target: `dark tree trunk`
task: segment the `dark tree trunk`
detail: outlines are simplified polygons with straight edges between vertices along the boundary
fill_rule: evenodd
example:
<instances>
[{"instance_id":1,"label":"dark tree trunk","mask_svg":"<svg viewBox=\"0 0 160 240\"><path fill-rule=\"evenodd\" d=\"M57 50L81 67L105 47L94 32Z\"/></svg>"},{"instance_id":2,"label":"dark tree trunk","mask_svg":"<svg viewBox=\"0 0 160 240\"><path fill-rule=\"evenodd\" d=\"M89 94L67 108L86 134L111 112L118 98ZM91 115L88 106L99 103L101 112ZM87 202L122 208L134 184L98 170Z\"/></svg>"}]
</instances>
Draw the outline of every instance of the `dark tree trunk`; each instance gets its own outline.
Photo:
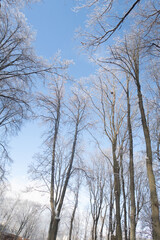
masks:
<instances>
[{"instance_id":1,"label":"dark tree trunk","mask_svg":"<svg viewBox=\"0 0 160 240\"><path fill-rule=\"evenodd\" d=\"M75 202L74 207L74 208L72 213L70 225L69 236L69 240L73 239L72 238L73 224L73 223L75 216L76 210L78 206L78 199L79 195L77 191Z\"/></svg>"},{"instance_id":2,"label":"dark tree trunk","mask_svg":"<svg viewBox=\"0 0 160 240\"><path fill-rule=\"evenodd\" d=\"M110 175L110 201L109 216L109 223L108 236L108 240L109 240L111 235L112 235L113 232L112 227L113 223L112 225L112 219L113 205L113 191L112 190L113 186L112 182L112 178Z\"/></svg>"},{"instance_id":3,"label":"dark tree trunk","mask_svg":"<svg viewBox=\"0 0 160 240\"><path fill-rule=\"evenodd\" d=\"M55 216L51 216L50 227L49 228L48 239L46 240L56 240L57 237L58 227L60 219L58 217L57 220Z\"/></svg>"},{"instance_id":4,"label":"dark tree trunk","mask_svg":"<svg viewBox=\"0 0 160 240\"><path fill-rule=\"evenodd\" d=\"M57 236L59 222L60 220L59 218L65 196L71 172L74 158L76 147L78 131L78 119L75 127L75 131L73 143L72 148L71 156L67 172L66 177L63 188L61 196L59 203L57 207L57 212L55 215L55 210L52 214L50 226L48 235L48 239L46 240L56 240ZM51 208L55 207L54 206L53 201L51 204Z\"/></svg>"},{"instance_id":5,"label":"dark tree trunk","mask_svg":"<svg viewBox=\"0 0 160 240\"><path fill-rule=\"evenodd\" d=\"M120 208L120 184L119 169L119 165L116 155L116 140L113 140L112 146L113 160L114 179L114 190L116 205L116 236L117 240L122 240L122 234L121 225Z\"/></svg>"},{"instance_id":6,"label":"dark tree trunk","mask_svg":"<svg viewBox=\"0 0 160 240\"><path fill-rule=\"evenodd\" d=\"M120 156L121 173L122 185L123 199L124 203L123 201L124 215L124 226L125 240L127 240L127 216L126 201L125 186L124 178L123 173L123 167L122 160L123 156L121 151ZM122 152L122 149L121 150Z\"/></svg>"},{"instance_id":7,"label":"dark tree trunk","mask_svg":"<svg viewBox=\"0 0 160 240\"><path fill-rule=\"evenodd\" d=\"M98 220L96 219L93 220L92 233L92 240L97 240L97 228Z\"/></svg>"},{"instance_id":8,"label":"dark tree trunk","mask_svg":"<svg viewBox=\"0 0 160 240\"><path fill-rule=\"evenodd\" d=\"M57 112L57 114L55 123L54 136L53 141L52 158L51 175L51 179L50 194L50 198L51 214L51 218L49 230L48 235L48 240L55 240L57 235L59 219L56 219L55 210L54 193L55 189L54 188L54 184L55 166L55 158L56 146L58 135L59 128L60 116L60 101L58 101Z\"/></svg>"},{"instance_id":9,"label":"dark tree trunk","mask_svg":"<svg viewBox=\"0 0 160 240\"><path fill-rule=\"evenodd\" d=\"M135 220L136 214L135 195L135 191L134 174L134 170L133 153L133 138L132 133L131 116L130 102L129 89L129 79L127 79L127 114L128 125L129 141L129 157L130 161L129 165L130 179L130 198L131 204L130 221L130 240L135 240L136 238L136 224Z\"/></svg>"}]
</instances>

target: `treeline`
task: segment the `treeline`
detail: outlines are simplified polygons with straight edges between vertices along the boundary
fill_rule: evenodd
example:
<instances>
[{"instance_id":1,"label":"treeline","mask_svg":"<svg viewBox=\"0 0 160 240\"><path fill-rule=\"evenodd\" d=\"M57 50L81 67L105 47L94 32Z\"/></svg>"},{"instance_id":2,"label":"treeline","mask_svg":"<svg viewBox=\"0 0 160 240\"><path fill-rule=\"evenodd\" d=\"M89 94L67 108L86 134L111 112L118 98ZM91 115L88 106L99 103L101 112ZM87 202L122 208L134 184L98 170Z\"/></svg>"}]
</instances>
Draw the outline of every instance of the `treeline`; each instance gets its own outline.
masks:
<instances>
[{"instance_id":1,"label":"treeline","mask_svg":"<svg viewBox=\"0 0 160 240\"><path fill-rule=\"evenodd\" d=\"M154 0L145 3L141 1L127 2L126 6L119 6L119 2L106 0L100 1L85 0L80 2L76 9L88 8L88 19L85 31L80 32L82 48L94 64L97 70L91 76L77 80L70 78L66 71L71 61L62 61L56 56L52 65L36 56L29 40L31 36L29 29L21 12L10 9L10 3L4 2L1 8L1 34L0 39L1 71L0 76L1 82L1 127L2 131L1 144L2 149L1 154L1 182L3 183L5 176L5 164L9 158L5 140L9 135L17 132L23 122L32 114L32 103L36 107L34 118L40 119L45 125L44 139L41 152L37 153L32 164L29 168L30 175L34 183L34 188L49 195L51 217L47 240L54 240L59 238L92 240L113 239L119 240L126 239L134 240L139 237L160 240L159 188L160 134L160 108L159 55L160 51L159 36L159 1ZM31 96L32 85L37 77L46 81L47 89L44 93L37 93Z\"/></svg>"},{"instance_id":2,"label":"treeline","mask_svg":"<svg viewBox=\"0 0 160 240\"><path fill-rule=\"evenodd\" d=\"M47 227L46 229L47 224L44 224L44 219L47 219L44 213L44 206L43 206L38 203L37 203L22 199L22 194L20 195L10 197L6 195L6 189L5 192L1 190L1 196L0 200L1 206L0 214L1 212L0 219L0 239L3 239L3 233L6 234L13 234L17 240L19 236L25 238L23 239L43 240L45 239L47 232Z\"/></svg>"}]
</instances>

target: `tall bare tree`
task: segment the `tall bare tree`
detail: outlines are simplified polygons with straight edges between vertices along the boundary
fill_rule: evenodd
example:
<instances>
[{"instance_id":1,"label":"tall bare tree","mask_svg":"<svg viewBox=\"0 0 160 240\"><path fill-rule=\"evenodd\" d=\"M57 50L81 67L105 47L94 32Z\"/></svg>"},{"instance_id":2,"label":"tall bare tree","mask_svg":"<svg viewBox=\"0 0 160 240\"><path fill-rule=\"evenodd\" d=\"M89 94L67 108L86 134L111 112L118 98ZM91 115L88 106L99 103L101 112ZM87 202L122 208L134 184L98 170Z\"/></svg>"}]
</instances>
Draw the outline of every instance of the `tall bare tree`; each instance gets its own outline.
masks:
<instances>
[{"instance_id":1,"label":"tall bare tree","mask_svg":"<svg viewBox=\"0 0 160 240\"><path fill-rule=\"evenodd\" d=\"M117 239L121 239L122 237L121 223L120 208L120 198L121 192L120 179L120 175L119 156L120 148L118 140L121 129L124 123L124 119L126 115L126 111L123 107L122 92L123 92L120 86L118 86L117 81L112 74L107 76L107 72L103 70L100 74L95 77L95 82L93 79L93 88L91 88L90 94L86 92L90 97L91 101L93 105L93 108L100 120L101 124L103 124L103 128L104 134L107 138L111 144L112 154L112 162L110 158L107 158L113 168L114 180L114 190L116 205L116 235ZM124 135L127 133L124 131Z\"/></svg>"},{"instance_id":2,"label":"tall bare tree","mask_svg":"<svg viewBox=\"0 0 160 240\"><path fill-rule=\"evenodd\" d=\"M40 78L44 80L49 73L57 73L58 68L61 68L56 59L52 65L41 57L37 56L33 47L32 43L34 39L34 34L27 22L25 16L21 11L18 3L23 1L2 1L0 12L0 154L2 160L0 170L0 177L3 178L5 172L6 160L9 159L7 148L8 137L17 133L20 129L23 122L31 116L31 105L33 84L35 86ZM8 3L16 3L12 5Z\"/></svg>"},{"instance_id":3,"label":"tall bare tree","mask_svg":"<svg viewBox=\"0 0 160 240\"><path fill-rule=\"evenodd\" d=\"M158 200L156 188L155 178L153 170L153 156L151 142L150 133L149 128L147 122L147 116L145 112L144 101L142 93L140 75L140 62L143 51L142 52L143 49L141 43L141 39L138 33L137 32L137 36L133 35L135 36L129 40L125 40L125 41L122 48L122 46L118 48L112 49L112 54L113 58L106 61L108 62L118 66L119 68L125 72L130 75L130 76L134 81L137 90L137 94L138 102L141 118L141 122L142 124L146 147L146 164L147 170L150 189L151 204L152 212L152 219L153 237L155 240L159 238L160 234L159 230L160 228L159 213Z\"/></svg>"},{"instance_id":4,"label":"tall bare tree","mask_svg":"<svg viewBox=\"0 0 160 240\"><path fill-rule=\"evenodd\" d=\"M48 124L48 131L47 138L45 141L47 149L42 156L38 155L37 158L38 161L36 166L32 165L31 170L34 174L34 178L37 179L41 178L46 186L50 196L51 218L48 236L48 240L52 240L57 238L58 227L61 216L62 209L68 186L72 173L73 163L75 158L76 150L77 143L79 134L85 127L85 123L84 121L86 113L86 99L80 94L75 90L72 94L70 99L65 98L65 104L64 101L64 81L60 78L54 80L49 86L50 90L50 95L46 96L41 94L38 98L38 104L40 107L41 111L39 115L42 119L44 123ZM65 138L65 128L69 127L72 126L69 136L69 138ZM62 135L62 128L64 132Z\"/></svg>"}]
</instances>

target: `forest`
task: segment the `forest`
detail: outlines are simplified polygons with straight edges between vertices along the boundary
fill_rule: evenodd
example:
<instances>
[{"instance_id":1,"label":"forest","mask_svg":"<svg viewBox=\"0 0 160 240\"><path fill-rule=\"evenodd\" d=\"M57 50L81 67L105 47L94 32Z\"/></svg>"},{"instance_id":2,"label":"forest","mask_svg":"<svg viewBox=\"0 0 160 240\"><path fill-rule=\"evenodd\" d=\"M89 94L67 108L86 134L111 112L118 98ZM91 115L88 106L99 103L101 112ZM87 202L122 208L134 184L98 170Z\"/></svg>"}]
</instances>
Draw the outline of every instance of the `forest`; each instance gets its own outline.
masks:
<instances>
[{"instance_id":1,"label":"forest","mask_svg":"<svg viewBox=\"0 0 160 240\"><path fill-rule=\"evenodd\" d=\"M85 27L77 28L76 35L80 51L94 67L95 71L88 76L75 79L70 72L74 67L73 60L63 58L58 51L51 60L38 55L34 44L35 38L34 33L25 16L24 9L38 2L33 0L0 0L0 142L0 239L8 240L12 238L5 238L5 234L11 234L13 240L23 239L34 240L160 240L160 80L160 0L73 0L73 7L71 11L75 13L84 12L86 20ZM9 149L11 138L16 138L27 121L39 122L43 132L40 151L35 153L31 163L28 167L28 175L32 186L23 191L37 191L41 200L41 194L45 196L46 204L21 198L21 192L18 196L9 194L10 190L9 174L11 170L12 160ZM34 138L34 133L30 132L30 139Z\"/></svg>"}]
</instances>

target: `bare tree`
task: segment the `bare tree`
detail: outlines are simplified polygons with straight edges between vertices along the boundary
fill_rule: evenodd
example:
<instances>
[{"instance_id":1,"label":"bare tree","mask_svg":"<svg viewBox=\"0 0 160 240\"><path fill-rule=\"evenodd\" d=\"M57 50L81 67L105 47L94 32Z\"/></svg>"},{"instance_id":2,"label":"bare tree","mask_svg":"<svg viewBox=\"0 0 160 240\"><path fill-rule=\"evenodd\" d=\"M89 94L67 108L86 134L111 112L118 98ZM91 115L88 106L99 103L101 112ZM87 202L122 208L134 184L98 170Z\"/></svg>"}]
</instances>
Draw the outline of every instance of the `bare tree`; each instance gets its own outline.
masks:
<instances>
[{"instance_id":1,"label":"bare tree","mask_svg":"<svg viewBox=\"0 0 160 240\"><path fill-rule=\"evenodd\" d=\"M21 235L22 236L25 238L30 238L32 235L36 227L36 226L39 222L42 209L42 207L38 204L26 201L23 201L21 199L16 207L14 214L14 220L10 226L12 233L16 233L15 234L17 237ZM16 240L16 238L14 239Z\"/></svg>"},{"instance_id":2,"label":"bare tree","mask_svg":"<svg viewBox=\"0 0 160 240\"><path fill-rule=\"evenodd\" d=\"M123 146L121 147L120 158L120 163L121 175L122 189L123 197L123 201L124 217L124 232L125 240L127 240L127 202L126 197L127 199L126 194L127 196L125 186L124 172L123 159L124 161L123 156Z\"/></svg>"},{"instance_id":3,"label":"bare tree","mask_svg":"<svg viewBox=\"0 0 160 240\"><path fill-rule=\"evenodd\" d=\"M2 224L1 228L1 232L0 234L6 231L10 231L10 227L13 222L14 214L16 211L17 205L18 207L19 199L7 199L5 196L5 202L3 198L3 201L1 202L0 217L0 221ZM6 203L7 201L7 205Z\"/></svg>"},{"instance_id":4,"label":"bare tree","mask_svg":"<svg viewBox=\"0 0 160 240\"><path fill-rule=\"evenodd\" d=\"M52 65L41 57L37 56L32 45L34 34L30 27L27 23L24 14L20 10L19 6L15 5L11 6L5 0L2 4L0 11L0 157L0 178L2 179L5 174L6 168L7 159L10 160L8 153L7 148L8 137L13 135L17 133L20 129L23 122L30 117L32 112L31 107L32 94L32 90L33 84L35 84L37 79L45 79L48 73L53 73L58 74L58 69L62 67L61 63L55 58ZM16 1L9 1L10 3Z\"/></svg>"},{"instance_id":5,"label":"bare tree","mask_svg":"<svg viewBox=\"0 0 160 240\"><path fill-rule=\"evenodd\" d=\"M133 120L132 120L135 114L133 110L132 112L131 106L131 102L130 89L129 85L130 83L130 79L126 73L126 88L124 85L122 81L120 81L121 86L122 86L127 98L126 100L127 104L127 125L128 131L127 129L128 135L128 141L126 142L126 146L128 143L129 147L128 145L129 151L128 149L129 155L129 165L130 193L130 202L131 200L130 208L131 206L130 215L130 239L133 240L136 238L136 219L135 221L136 214L135 195L134 167L133 148L133 129L132 131ZM125 185L124 180L123 169L123 165L122 161L123 157L126 147L124 146L123 146L125 142L125 138L123 139L122 140L122 146L120 152L121 171L122 185L123 194L124 202L124 219L125 239L127 239L127 217L126 200Z\"/></svg>"},{"instance_id":6,"label":"bare tree","mask_svg":"<svg viewBox=\"0 0 160 240\"><path fill-rule=\"evenodd\" d=\"M143 52L141 46L141 39L138 32L137 32L137 36L135 36L129 40L129 39L124 42L123 46L112 49L112 54L113 58L105 62L111 63L118 66L121 70L127 73L134 81L135 85L137 89L137 94L138 102L141 118L142 125L145 139L146 147L146 164L148 175L150 190L151 203L152 211L152 219L153 237L154 239L158 239L160 235L159 229L159 217L158 200L156 188L155 178L153 170L152 161L153 163L153 157L151 142L150 133L147 122L147 117L145 112L144 103L141 87L140 72L140 63L141 57Z\"/></svg>"},{"instance_id":7,"label":"bare tree","mask_svg":"<svg viewBox=\"0 0 160 240\"><path fill-rule=\"evenodd\" d=\"M73 97L70 104L71 104L71 108L68 108L69 111L71 115L69 117L75 129L74 128L74 133L72 146L69 158L68 166L67 167L66 174L64 178L63 187L62 185L61 195L59 196L59 200L56 204L55 207L56 207L54 223L54 225L52 221L51 222L49 233L48 240L55 239L56 239L58 228L58 224L60 219L60 215L63 204L63 203L68 185L72 170L73 163L76 151L76 147L79 133L84 127L82 123L84 119L85 113L86 103L85 99L79 97L77 93L73 93Z\"/></svg>"},{"instance_id":8,"label":"bare tree","mask_svg":"<svg viewBox=\"0 0 160 240\"><path fill-rule=\"evenodd\" d=\"M92 239L95 240L99 239L99 235L102 240L103 235L103 228L106 215L107 207L108 207L107 200L107 188L106 183L107 183L105 175L106 175L107 169L107 164L106 160L103 155L97 154L97 156L92 159L92 166L88 169L90 177L87 179L89 191L90 199L90 204L92 220L92 229L91 231ZM101 217L102 215L102 222L100 232L99 229Z\"/></svg>"},{"instance_id":9,"label":"bare tree","mask_svg":"<svg viewBox=\"0 0 160 240\"><path fill-rule=\"evenodd\" d=\"M159 215L158 198L156 188L156 184L153 165L153 148L151 144L151 130L147 121L147 115L145 107L145 98L143 97L142 86L142 82L140 79L140 63L142 60L142 54L147 57L145 60L151 59L157 61L156 57L159 57L160 44L159 43L159 18L160 14L159 7L159 1L153 0L144 3L141 1L134 1L130 8L125 13L123 16L115 16L115 9L117 9L121 6L116 5L116 1L91 1L81 1L78 9L86 7L90 10L89 18L87 23L88 31L82 33L82 46L89 48L95 49L106 42L120 28L128 16L131 16L130 12L134 13L134 19L132 18L131 24L136 23L133 27L139 29L139 32L134 33L136 38L128 40L128 35L124 42L120 42L118 47L114 49L111 48L111 55L114 57L105 62L111 63L115 66L116 65L130 77L134 82L137 89L137 95L141 119L145 139L146 149L146 154L147 156L146 161L150 190L151 198L152 218L153 238L156 239L160 238L160 231L159 233L160 226ZM133 182L134 178L133 151L132 128L130 121L128 121L128 124L130 136L130 171L130 181ZM131 227L131 235L130 237L134 239L135 231L134 227L135 225L135 201L133 197L134 195L134 186L132 183L130 191L132 192L131 201L131 216L132 214L131 222L133 223ZM159 124L158 125L158 143L159 147ZM133 11L139 6L138 11ZM121 30L119 33L124 34ZM153 79L151 84L153 84ZM119 11L120 15L121 11ZM110 16L112 20L111 22ZM130 104L129 102L128 108Z\"/></svg>"},{"instance_id":10,"label":"bare tree","mask_svg":"<svg viewBox=\"0 0 160 240\"><path fill-rule=\"evenodd\" d=\"M110 192L109 207L109 217L108 224L109 222L108 227L108 240L111 238L112 238L112 237L114 233L115 223L114 224L115 220L113 218L114 199L113 186L114 186L111 173L109 175L109 182Z\"/></svg>"},{"instance_id":11,"label":"bare tree","mask_svg":"<svg viewBox=\"0 0 160 240\"><path fill-rule=\"evenodd\" d=\"M155 174L157 189L157 191L160 186L159 181L159 174L160 170L159 166L160 158L160 110L159 112L160 106L160 93L159 74L159 70L158 66L155 61L152 61L150 65L149 64L149 69L148 80L146 88L148 92L148 96L145 96L145 106L147 110L147 122L150 132L151 139L152 143L153 159L153 166ZM152 80L152 86L150 83L151 78Z\"/></svg>"},{"instance_id":12,"label":"bare tree","mask_svg":"<svg viewBox=\"0 0 160 240\"><path fill-rule=\"evenodd\" d=\"M48 240L56 239L58 230L58 228L66 192L68 188L68 184L72 174L73 163L75 158L76 150L77 143L79 134L85 127L85 122L84 124L86 105L86 99L74 90L73 94L70 100L65 99L65 105L64 102L64 80L60 78L56 79L49 85L50 91L50 96L45 96L41 94L38 100L38 106L39 104L41 113L38 115L42 118L43 122L47 124L49 128L45 142L46 150L42 156L38 155L37 158L38 161L36 166L33 165L31 168L32 173L34 173L33 177L36 179L40 179L43 181L42 188L45 191L48 191L50 196L51 218L48 236ZM62 128L65 133L64 127L67 128L68 125L69 129L72 125L72 129L70 133L70 137L68 139L60 131ZM45 184L46 190L43 187Z\"/></svg>"},{"instance_id":13,"label":"bare tree","mask_svg":"<svg viewBox=\"0 0 160 240\"><path fill-rule=\"evenodd\" d=\"M126 114L122 98L123 94L122 95L123 90L122 89L115 78L114 78L112 74L107 76L107 72L103 70L100 74L95 77L95 82L93 79L93 86L90 91L90 93L86 92L90 97L90 99L93 105L93 108L100 120L101 124L103 124L103 130L104 134L107 138L111 144L112 154L112 158L108 158L106 154L107 159L113 168L114 180L114 191L116 203L116 235L117 239L121 239L122 237L121 225L120 206L120 196L121 192L120 179L120 173L119 158L120 148L118 140L121 129L124 124L124 121ZM126 134L126 131L124 131L124 139Z\"/></svg>"},{"instance_id":14,"label":"bare tree","mask_svg":"<svg viewBox=\"0 0 160 240\"><path fill-rule=\"evenodd\" d=\"M20 199L19 197L17 198L12 198L4 197L3 202L1 202L1 215L0 220L1 224L0 233L10 233L14 234L16 240L20 234L22 236L25 238L29 238L34 235L36 234L38 238L38 234L35 231L39 228L39 224L41 219L41 215L43 210L42 206L36 203L25 200Z\"/></svg>"}]
</instances>

